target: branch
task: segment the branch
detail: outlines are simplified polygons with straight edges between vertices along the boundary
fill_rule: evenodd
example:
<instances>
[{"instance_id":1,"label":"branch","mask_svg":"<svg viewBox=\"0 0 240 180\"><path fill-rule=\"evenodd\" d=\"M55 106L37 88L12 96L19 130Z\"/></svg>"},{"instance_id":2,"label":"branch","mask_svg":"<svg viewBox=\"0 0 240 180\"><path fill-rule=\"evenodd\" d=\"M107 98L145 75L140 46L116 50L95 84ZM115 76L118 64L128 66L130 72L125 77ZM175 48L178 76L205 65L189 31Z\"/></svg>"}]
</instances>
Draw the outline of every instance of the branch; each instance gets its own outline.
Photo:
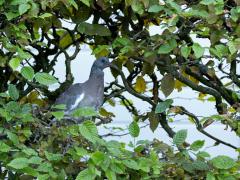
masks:
<instances>
[{"instance_id":1,"label":"branch","mask_svg":"<svg viewBox=\"0 0 240 180\"><path fill-rule=\"evenodd\" d=\"M175 78L192 88L192 89L197 91L200 92L207 94L209 94L215 97L216 101L216 107L218 111L218 112L222 113L223 112L222 107L222 99L221 94L217 91L211 88L202 86L200 85L198 85L194 83L190 80L182 75L175 69L171 67L170 67L168 68L167 69L168 73L172 74Z\"/></svg>"},{"instance_id":2,"label":"branch","mask_svg":"<svg viewBox=\"0 0 240 180\"><path fill-rule=\"evenodd\" d=\"M237 66L236 60L232 60L230 70L230 77L235 84L240 88L240 80L238 79L236 70Z\"/></svg>"},{"instance_id":3,"label":"branch","mask_svg":"<svg viewBox=\"0 0 240 180\"><path fill-rule=\"evenodd\" d=\"M183 107L181 107L182 111L183 114L187 115L192 118L193 118L196 126L197 130L203 134L219 143L223 144L230 147L234 149L238 149L237 147L231 144L221 140L213 136L204 130L202 125L201 125L200 121L197 116L196 116L192 113L191 113L188 111Z\"/></svg>"},{"instance_id":4,"label":"branch","mask_svg":"<svg viewBox=\"0 0 240 180\"><path fill-rule=\"evenodd\" d=\"M156 105L155 103L151 101L151 98L140 94L133 89L129 84L122 71L116 66L112 64L111 67L112 68L116 70L120 75L122 79L123 83L125 87L128 92L136 97L137 97L142 100L149 103L150 104L155 107Z\"/></svg>"},{"instance_id":5,"label":"branch","mask_svg":"<svg viewBox=\"0 0 240 180\"><path fill-rule=\"evenodd\" d=\"M118 67L114 65L111 65L111 67L118 71L122 79L124 85L127 91L134 96L137 97L142 100L149 103L151 106L152 104L152 109L154 110L156 106L156 103L153 102L150 97L145 96L140 94L133 89L129 84L122 71L118 69ZM168 124L166 117L167 116L163 113L162 112L159 116L159 121L161 125L172 139L175 134L175 133Z\"/></svg>"}]
</instances>

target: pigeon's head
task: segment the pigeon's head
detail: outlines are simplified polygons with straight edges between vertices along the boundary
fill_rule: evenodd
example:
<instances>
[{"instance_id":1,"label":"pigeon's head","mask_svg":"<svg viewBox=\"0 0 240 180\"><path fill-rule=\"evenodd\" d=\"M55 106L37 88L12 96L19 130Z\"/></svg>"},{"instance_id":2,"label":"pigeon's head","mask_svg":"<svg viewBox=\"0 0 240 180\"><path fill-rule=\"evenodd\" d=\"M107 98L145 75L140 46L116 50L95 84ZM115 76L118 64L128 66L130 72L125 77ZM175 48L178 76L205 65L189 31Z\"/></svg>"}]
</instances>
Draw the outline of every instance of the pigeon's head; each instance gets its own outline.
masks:
<instances>
[{"instance_id":1,"label":"pigeon's head","mask_svg":"<svg viewBox=\"0 0 240 180\"><path fill-rule=\"evenodd\" d=\"M105 68L110 66L110 63L108 58L106 57L101 57L95 61L93 65L93 67L99 69L103 70Z\"/></svg>"}]
</instances>

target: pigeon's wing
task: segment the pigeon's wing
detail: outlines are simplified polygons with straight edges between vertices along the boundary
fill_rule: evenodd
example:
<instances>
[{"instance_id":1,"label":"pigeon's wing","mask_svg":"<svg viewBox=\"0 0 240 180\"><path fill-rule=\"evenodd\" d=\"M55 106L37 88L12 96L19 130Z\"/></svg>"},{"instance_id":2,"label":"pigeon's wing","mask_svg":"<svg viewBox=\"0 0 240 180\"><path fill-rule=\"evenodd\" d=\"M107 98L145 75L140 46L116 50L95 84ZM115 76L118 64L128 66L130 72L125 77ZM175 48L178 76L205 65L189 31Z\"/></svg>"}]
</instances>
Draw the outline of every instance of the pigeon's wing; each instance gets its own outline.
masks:
<instances>
[{"instance_id":1,"label":"pigeon's wing","mask_svg":"<svg viewBox=\"0 0 240 180\"><path fill-rule=\"evenodd\" d=\"M66 106L66 111L70 111L77 107L77 106L82 99L83 99L84 95L83 89L82 86L84 84L78 83L71 86L63 93L56 99L55 104L65 104Z\"/></svg>"}]
</instances>

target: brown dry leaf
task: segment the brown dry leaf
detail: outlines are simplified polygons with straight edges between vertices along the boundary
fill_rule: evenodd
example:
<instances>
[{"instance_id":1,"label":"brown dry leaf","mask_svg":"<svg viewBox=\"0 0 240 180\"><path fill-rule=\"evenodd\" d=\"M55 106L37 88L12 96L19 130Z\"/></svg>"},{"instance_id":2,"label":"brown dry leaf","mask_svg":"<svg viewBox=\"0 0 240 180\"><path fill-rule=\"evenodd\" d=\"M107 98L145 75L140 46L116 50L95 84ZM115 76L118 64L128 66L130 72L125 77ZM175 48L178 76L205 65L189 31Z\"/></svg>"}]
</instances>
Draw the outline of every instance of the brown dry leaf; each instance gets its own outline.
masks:
<instances>
[{"instance_id":1,"label":"brown dry leaf","mask_svg":"<svg viewBox=\"0 0 240 180\"><path fill-rule=\"evenodd\" d=\"M182 108L178 106L173 106L175 107L171 107L169 110L170 113L180 114L182 112Z\"/></svg>"},{"instance_id":2,"label":"brown dry leaf","mask_svg":"<svg viewBox=\"0 0 240 180\"><path fill-rule=\"evenodd\" d=\"M203 124L203 128L205 128L212 124L214 121L213 119L207 119Z\"/></svg>"},{"instance_id":3,"label":"brown dry leaf","mask_svg":"<svg viewBox=\"0 0 240 180\"><path fill-rule=\"evenodd\" d=\"M171 94L174 89L175 85L175 81L173 76L171 74L167 74L162 78L161 83L161 89L163 93L165 96L166 97L167 97Z\"/></svg>"},{"instance_id":4,"label":"brown dry leaf","mask_svg":"<svg viewBox=\"0 0 240 180\"><path fill-rule=\"evenodd\" d=\"M153 132L156 130L159 124L159 120L158 119L157 114L154 113L156 112L149 112L148 115L150 124L150 128L152 131Z\"/></svg>"}]
</instances>

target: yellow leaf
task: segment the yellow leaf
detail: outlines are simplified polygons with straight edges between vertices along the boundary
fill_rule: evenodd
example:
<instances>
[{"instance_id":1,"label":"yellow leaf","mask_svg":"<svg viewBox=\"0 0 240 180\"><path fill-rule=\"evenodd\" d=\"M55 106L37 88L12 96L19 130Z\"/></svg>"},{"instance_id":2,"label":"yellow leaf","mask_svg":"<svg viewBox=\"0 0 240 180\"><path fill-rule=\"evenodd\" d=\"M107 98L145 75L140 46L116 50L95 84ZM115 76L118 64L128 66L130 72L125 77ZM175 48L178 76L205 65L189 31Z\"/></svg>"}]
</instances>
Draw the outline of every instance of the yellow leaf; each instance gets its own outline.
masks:
<instances>
[{"instance_id":1,"label":"yellow leaf","mask_svg":"<svg viewBox=\"0 0 240 180\"><path fill-rule=\"evenodd\" d=\"M64 48L71 44L72 43L72 39L69 33L64 33L60 39L60 40L59 44L60 48Z\"/></svg>"},{"instance_id":2,"label":"yellow leaf","mask_svg":"<svg viewBox=\"0 0 240 180\"><path fill-rule=\"evenodd\" d=\"M202 101L206 100L204 99L207 95L208 94L199 93L198 99Z\"/></svg>"},{"instance_id":3,"label":"yellow leaf","mask_svg":"<svg viewBox=\"0 0 240 180\"><path fill-rule=\"evenodd\" d=\"M186 85L178 80L175 80L175 87L174 88L178 90L179 93L182 89L182 87L185 87Z\"/></svg>"},{"instance_id":4,"label":"yellow leaf","mask_svg":"<svg viewBox=\"0 0 240 180\"><path fill-rule=\"evenodd\" d=\"M107 101L111 106L115 107L116 103L114 99L110 99Z\"/></svg>"},{"instance_id":5,"label":"yellow leaf","mask_svg":"<svg viewBox=\"0 0 240 180\"><path fill-rule=\"evenodd\" d=\"M108 56L110 52L109 50L109 46L107 45L99 45L93 50L93 54L95 54L96 58L103 57L104 56Z\"/></svg>"},{"instance_id":6,"label":"yellow leaf","mask_svg":"<svg viewBox=\"0 0 240 180\"><path fill-rule=\"evenodd\" d=\"M99 111L100 115L104 116L105 117L115 117L115 115L111 112L110 112L105 109L101 107Z\"/></svg>"},{"instance_id":7,"label":"yellow leaf","mask_svg":"<svg viewBox=\"0 0 240 180\"><path fill-rule=\"evenodd\" d=\"M47 105L47 104L46 100L42 99L39 98L39 92L35 91L32 91L27 97L26 99L23 99L23 101L26 101L32 104L36 104L41 107L43 107Z\"/></svg>"},{"instance_id":8,"label":"yellow leaf","mask_svg":"<svg viewBox=\"0 0 240 180\"><path fill-rule=\"evenodd\" d=\"M136 82L134 89L138 92L140 93L144 93L146 89L146 83L143 77L142 76L138 76Z\"/></svg>"},{"instance_id":9,"label":"yellow leaf","mask_svg":"<svg viewBox=\"0 0 240 180\"><path fill-rule=\"evenodd\" d=\"M228 111L231 113L235 113L236 111L233 107L229 107L231 108L228 108Z\"/></svg>"},{"instance_id":10,"label":"yellow leaf","mask_svg":"<svg viewBox=\"0 0 240 180\"><path fill-rule=\"evenodd\" d=\"M28 101L32 101L38 98L39 94L39 92L35 91L34 91L30 92L30 94L28 96Z\"/></svg>"}]
</instances>

